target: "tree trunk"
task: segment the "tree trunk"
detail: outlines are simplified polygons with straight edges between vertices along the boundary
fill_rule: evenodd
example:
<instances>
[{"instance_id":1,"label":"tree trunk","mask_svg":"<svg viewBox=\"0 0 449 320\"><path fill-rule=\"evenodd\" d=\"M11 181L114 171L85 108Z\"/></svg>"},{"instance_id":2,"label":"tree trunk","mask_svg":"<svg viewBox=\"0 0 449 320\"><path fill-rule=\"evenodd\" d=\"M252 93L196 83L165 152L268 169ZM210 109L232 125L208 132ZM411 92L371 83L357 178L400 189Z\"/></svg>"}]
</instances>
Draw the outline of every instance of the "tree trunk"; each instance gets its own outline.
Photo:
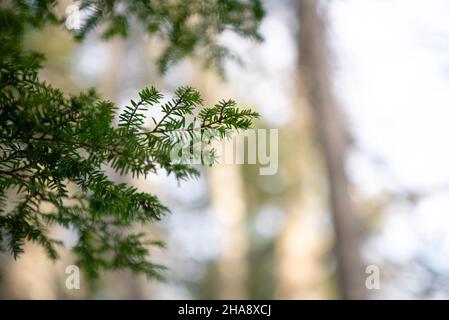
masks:
<instances>
[{"instance_id":1,"label":"tree trunk","mask_svg":"<svg viewBox=\"0 0 449 320\"><path fill-rule=\"evenodd\" d=\"M278 299L321 299L329 297L326 275L326 269L323 263L324 257L329 251L330 240L326 231L326 227L322 222L325 218L325 197L322 192L325 188L322 181L322 167L320 159L320 155L311 123L310 107L302 95L297 100L297 107L292 118L287 126L282 131L280 138L288 148L289 155L284 157L281 170L286 170L288 188L296 192L289 197L289 202L286 210L287 218L284 229L276 242L276 285L275 294Z\"/></svg>"},{"instance_id":2,"label":"tree trunk","mask_svg":"<svg viewBox=\"0 0 449 320\"><path fill-rule=\"evenodd\" d=\"M211 196L211 206L219 221L220 227L221 253L217 263L217 286L218 290L217 295L217 299L249 299L248 284L248 261L249 241L247 237L246 225L247 209L245 196L244 183L240 170L240 166L235 164L216 164L207 170L207 174ZM206 103L214 103L217 101L228 97L226 86L220 84L219 78L212 73L206 71L198 80L198 84L204 94ZM223 143L232 144L232 140Z\"/></svg>"},{"instance_id":3,"label":"tree trunk","mask_svg":"<svg viewBox=\"0 0 449 320\"><path fill-rule=\"evenodd\" d=\"M336 241L336 253L338 265L338 274L341 296L345 299L365 299L365 294L362 264L359 251L360 237L359 228L353 204L350 198L348 181L346 176L345 163L347 138L342 117L337 106L336 100L332 91L331 72L328 49L324 6L320 5L319 0L300 0L299 9L300 77L301 75L306 91L306 95L313 110L317 131L320 141L327 171L328 185L330 196L330 203L333 216Z\"/></svg>"}]
</instances>

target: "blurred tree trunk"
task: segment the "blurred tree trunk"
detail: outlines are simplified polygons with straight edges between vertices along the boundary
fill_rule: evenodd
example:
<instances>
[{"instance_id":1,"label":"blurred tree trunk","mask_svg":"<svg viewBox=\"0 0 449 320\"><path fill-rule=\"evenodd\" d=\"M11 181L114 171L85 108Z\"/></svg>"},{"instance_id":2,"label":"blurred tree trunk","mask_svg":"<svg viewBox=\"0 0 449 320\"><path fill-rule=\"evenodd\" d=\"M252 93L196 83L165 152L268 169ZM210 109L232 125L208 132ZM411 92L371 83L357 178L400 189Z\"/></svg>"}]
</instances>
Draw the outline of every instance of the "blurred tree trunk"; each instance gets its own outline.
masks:
<instances>
[{"instance_id":1,"label":"blurred tree trunk","mask_svg":"<svg viewBox=\"0 0 449 320\"><path fill-rule=\"evenodd\" d=\"M295 193L291 195L287 209L287 218L284 229L276 243L275 259L276 263L276 280L275 297L282 299L321 299L329 297L329 291L327 287L327 276L323 261L329 249L329 237L327 236L324 223L325 217L325 200L323 196L322 169L319 152L312 130L310 109L304 96L299 96L294 116L282 132L280 138L284 145L289 146L287 156L283 157L281 171L286 180L290 190Z\"/></svg>"},{"instance_id":2,"label":"blurred tree trunk","mask_svg":"<svg viewBox=\"0 0 449 320\"><path fill-rule=\"evenodd\" d=\"M221 253L217 263L217 296L218 299L249 299L248 280L248 250L249 246L246 227L247 207L245 196L244 183L240 170L241 166L234 164L216 164L208 169L207 174L211 196L211 206L219 221L220 227ZM220 79L215 74L206 71L200 74L197 85L205 99L206 105L232 96L227 94L225 86L220 84ZM223 142L233 144L232 140ZM229 146L225 148L229 151Z\"/></svg>"},{"instance_id":3,"label":"blurred tree trunk","mask_svg":"<svg viewBox=\"0 0 449 320\"><path fill-rule=\"evenodd\" d=\"M333 215L336 243L336 251L338 266L338 274L341 296L346 299L365 299L363 268L359 252L360 238L359 228L353 204L350 198L348 181L346 175L345 164L347 141L348 136L332 90L331 73L327 40L325 16L325 6L320 4L319 0L300 0L299 9L299 15L300 73L306 92L306 96L312 108L316 126L321 145L327 171L331 210Z\"/></svg>"},{"instance_id":4,"label":"blurred tree trunk","mask_svg":"<svg viewBox=\"0 0 449 320\"><path fill-rule=\"evenodd\" d=\"M248 242L246 228L246 204L244 199L245 193L243 189L243 183L239 167L235 165L226 165L218 164L208 170L208 176L211 193L212 206L220 222L221 236L221 254L218 260L218 277L217 281L218 295L218 299L248 299Z\"/></svg>"},{"instance_id":5,"label":"blurred tree trunk","mask_svg":"<svg viewBox=\"0 0 449 320\"><path fill-rule=\"evenodd\" d=\"M50 261L42 248L28 242L24 248L26 253L22 255L15 261L10 255L1 259L2 263L1 277L0 296L3 299L58 299L58 290L55 279L55 267L51 260Z\"/></svg>"}]
</instances>

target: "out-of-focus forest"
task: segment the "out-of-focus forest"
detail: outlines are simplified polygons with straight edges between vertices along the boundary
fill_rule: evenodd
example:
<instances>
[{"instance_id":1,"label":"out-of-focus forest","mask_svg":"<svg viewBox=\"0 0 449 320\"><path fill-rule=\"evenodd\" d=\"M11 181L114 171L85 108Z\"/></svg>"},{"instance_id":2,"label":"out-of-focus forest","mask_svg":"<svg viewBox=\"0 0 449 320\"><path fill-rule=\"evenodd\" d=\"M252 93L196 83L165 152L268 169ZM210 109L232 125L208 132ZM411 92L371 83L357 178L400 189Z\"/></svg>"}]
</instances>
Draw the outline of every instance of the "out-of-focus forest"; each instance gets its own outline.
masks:
<instances>
[{"instance_id":1,"label":"out-of-focus forest","mask_svg":"<svg viewBox=\"0 0 449 320\"><path fill-rule=\"evenodd\" d=\"M98 33L90 33L83 42L76 42L64 26L52 26L26 35L26 48L45 53L46 59L40 77L71 94L94 86L102 96L122 107L145 86L154 85L167 94L184 85L194 86L203 94L206 105L228 97L251 107L262 115L255 125L263 129L278 129L278 169L274 175L259 175L260 164L220 164L202 168L200 179L179 182L171 177L152 175L146 178L116 177L121 181L157 195L172 213L147 228L153 237L164 241L166 246L153 252L153 260L168 267L165 281L158 281L127 271L106 272L96 283L82 277L80 290L68 290L65 285L65 267L75 262L69 250L60 249L61 258L55 262L48 259L43 249L31 243L26 244L25 254L15 260L7 254L0 254L0 297L34 299L308 299L449 298L449 192L449 155L447 151L449 87L448 22L449 2L442 0L400 0L382 1L360 0L264 0L266 15L259 28L264 40L260 43L241 38L231 32L224 32L218 41L236 53L241 61L225 60L224 77L193 59L183 59L161 76L155 62L162 44L141 30L138 24L130 25L129 37L104 41ZM74 246L76 235L70 230L55 228L50 232L63 240L66 247ZM369 277L375 275L378 286L370 286Z\"/></svg>"}]
</instances>

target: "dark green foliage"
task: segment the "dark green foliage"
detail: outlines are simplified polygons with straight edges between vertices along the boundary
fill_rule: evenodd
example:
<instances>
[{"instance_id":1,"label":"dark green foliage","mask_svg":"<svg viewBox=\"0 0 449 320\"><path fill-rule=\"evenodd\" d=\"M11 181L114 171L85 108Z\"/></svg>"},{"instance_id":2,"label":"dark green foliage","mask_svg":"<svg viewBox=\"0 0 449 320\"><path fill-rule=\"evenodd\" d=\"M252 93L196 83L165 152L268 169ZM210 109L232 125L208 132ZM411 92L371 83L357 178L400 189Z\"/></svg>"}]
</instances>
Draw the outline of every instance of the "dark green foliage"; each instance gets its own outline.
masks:
<instances>
[{"instance_id":1,"label":"dark green foliage","mask_svg":"<svg viewBox=\"0 0 449 320\"><path fill-rule=\"evenodd\" d=\"M55 23L62 21L51 12L54 1L39 0L33 1L13 1L8 5L0 4L0 219L0 250L11 252L15 258L21 254L26 241L36 242L45 248L50 258L57 259L56 245L61 243L48 235L48 228L57 225L75 230L79 238L74 250L78 257L78 263L90 277L98 277L101 269L111 270L126 268L154 277L160 277L160 271L163 267L148 261L149 247L161 243L147 240L144 234L133 231L137 226L160 219L168 210L155 196L139 191L126 183L114 183L106 173L108 167L115 173L142 176L163 171L182 179L198 176L198 172L193 166L183 163L174 163L169 153L184 135L192 136L212 129L219 133L210 139L225 137L229 129L247 129L257 114L247 109L239 110L233 100L223 101L210 108L203 108L200 92L188 87L178 88L172 100L162 103L163 95L153 87L142 90L137 101L132 101L119 115L118 126L114 124L117 109L111 102L101 100L93 90L70 97L37 77L43 57L37 53L23 52L21 42L26 28L43 26L47 22ZM79 32L80 38L94 26L104 22L109 26L104 35L127 34L128 19L134 15L152 32L160 32L163 37L167 37L167 49L162 57L161 70L201 46L210 53L215 45L214 38L202 33L209 24L214 34L231 27L241 34L257 37L256 26L263 13L257 0L245 5L240 1L126 1L125 10L120 16L115 9L120 1L85 1L84 5L96 8L86 27ZM149 110L161 108L163 116L160 120L153 119L153 125L146 124ZM189 16L202 15L202 26L196 29L188 27ZM14 207L7 209L8 196L14 194ZM216 8L212 15L206 15L206 7ZM252 14L249 18L246 13L249 9Z\"/></svg>"},{"instance_id":2,"label":"dark green foliage","mask_svg":"<svg viewBox=\"0 0 449 320\"><path fill-rule=\"evenodd\" d=\"M165 40L165 48L158 62L159 69L163 73L174 63L187 56L194 55L197 49L201 50L207 66L215 66L221 71L223 58L233 56L226 48L217 44L217 37L226 30L230 30L242 36L258 40L262 40L256 28L265 14L259 0L251 0L247 1L237 0L142 0L124 1L114 0L102 1L88 0L83 2L83 8L89 15L86 25L76 33L78 38L83 38L90 30L91 26L105 24L105 29L103 36L107 38L116 35L127 35L129 23L134 19L141 23L149 33Z\"/></svg>"}]
</instances>

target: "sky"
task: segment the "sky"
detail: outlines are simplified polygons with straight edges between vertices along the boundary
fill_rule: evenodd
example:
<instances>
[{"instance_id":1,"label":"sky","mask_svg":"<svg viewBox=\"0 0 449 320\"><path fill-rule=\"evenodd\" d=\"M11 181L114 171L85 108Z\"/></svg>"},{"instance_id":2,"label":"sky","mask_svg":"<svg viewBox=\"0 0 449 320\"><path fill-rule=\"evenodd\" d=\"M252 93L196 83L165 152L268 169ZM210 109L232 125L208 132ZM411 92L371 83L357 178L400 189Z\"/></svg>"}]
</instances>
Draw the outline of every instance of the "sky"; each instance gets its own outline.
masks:
<instances>
[{"instance_id":1,"label":"sky","mask_svg":"<svg viewBox=\"0 0 449 320\"><path fill-rule=\"evenodd\" d=\"M420 294L419 272L410 261L418 256L425 260L435 271L448 274L447 254L449 250L449 194L446 189L449 184L449 150L447 140L449 136L449 28L449 1L439 0L422 1L418 0L396 0L382 1L360 0L341 0L332 2L330 18L333 26L331 37L336 55L336 90L348 117L357 145L350 162L350 175L365 196L376 196L385 191L398 192L402 190L415 191L426 194L414 207L400 202L389 206L378 236L369 246L372 261L386 257L393 262L402 264L404 270L397 277L396 281L379 295L385 297L412 297ZM448 297L447 292L435 290L434 297Z\"/></svg>"},{"instance_id":2,"label":"sky","mask_svg":"<svg viewBox=\"0 0 449 320\"><path fill-rule=\"evenodd\" d=\"M336 86L348 114L359 143L387 163L398 184L419 189L432 189L449 183L449 149L444 147L449 136L448 115L449 89L449 54L446 47L449 34L449 24L446 19L449 8L449 2L436 0L428 1L362 1L347 0L335 1L331 12L334 25L334 45L338 51L337 67L339 74Z\"/></svg>"}]
</instances>

